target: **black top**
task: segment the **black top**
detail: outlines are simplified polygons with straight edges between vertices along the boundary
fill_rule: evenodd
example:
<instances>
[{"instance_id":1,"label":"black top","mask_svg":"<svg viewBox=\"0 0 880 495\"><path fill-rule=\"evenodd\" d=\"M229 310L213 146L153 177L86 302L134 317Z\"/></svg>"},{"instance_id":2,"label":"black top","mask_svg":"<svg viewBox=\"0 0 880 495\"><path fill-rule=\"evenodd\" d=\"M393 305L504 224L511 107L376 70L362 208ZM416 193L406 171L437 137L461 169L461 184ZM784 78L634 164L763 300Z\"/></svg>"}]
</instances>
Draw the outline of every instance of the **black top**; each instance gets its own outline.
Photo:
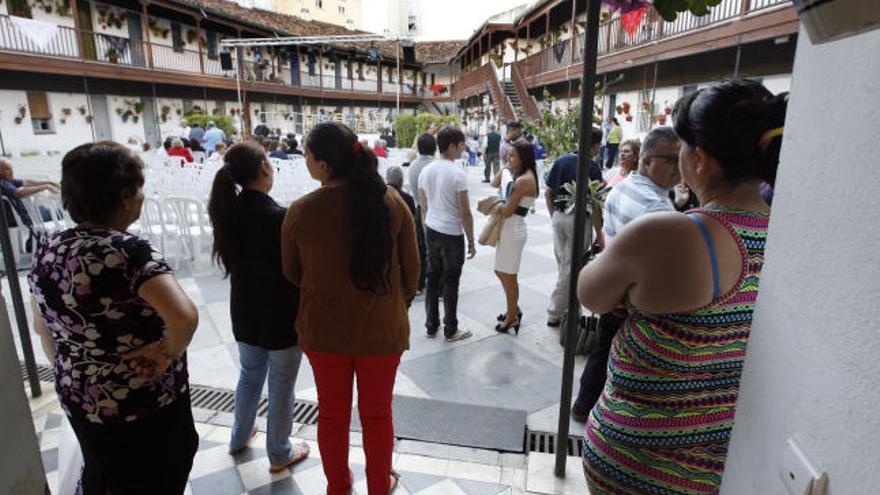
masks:
<instances>
[{"instance_id":1,"label":"black top","mask_svg":"<svg viewBox=\"0 0 880 495\"><path fill-rule=\"evenodd\" d=\"M238 231L235 236L238 247L238 260L231 276L231 291L230 306L233 332L237 341L271 350L288 348L297 344L297 336L295 328L299 295L298 289L286 280L282 272L280 232L286 210L265 194L245 188L240 194L237 206Z\"/></svg>"},{"instance_id":2,"label":"black top","mask_svg":"<svg viewBox=\"0 0 880 495\"><path fill-rule=\"evenodd\" d=\"M562 210L562 196L568 195L562 188L564 184L575 181L577 176L578 160L578 156L576 152L561 156L555 160L549 173L546 179L546 186L552 190L552 199L558 210ZM594 160L590 160L590 165L588 174L591 181L603 182L603 178L601 168Z\"/></svg>"}]
</instances>

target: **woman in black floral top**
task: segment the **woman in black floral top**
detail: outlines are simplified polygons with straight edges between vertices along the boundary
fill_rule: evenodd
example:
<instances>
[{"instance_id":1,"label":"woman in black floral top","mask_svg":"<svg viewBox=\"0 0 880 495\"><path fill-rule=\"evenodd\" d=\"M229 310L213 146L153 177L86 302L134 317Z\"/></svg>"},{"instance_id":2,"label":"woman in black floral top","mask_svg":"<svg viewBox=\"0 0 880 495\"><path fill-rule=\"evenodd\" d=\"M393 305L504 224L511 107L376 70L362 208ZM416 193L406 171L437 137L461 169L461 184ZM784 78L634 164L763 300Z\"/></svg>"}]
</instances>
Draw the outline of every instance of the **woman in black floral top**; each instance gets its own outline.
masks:
<instances>
[{"instance_id":1,"label":"woman in black floral top","mask_svg":"<svg viewBox=\"0 0 880 495\"><path fill-rule=\"evenodd\" d=\"M40 315L50 329L57 352L54 362L56 390L81 445L85 462L82 481L83 494L183 494L198 442L191 413L185 350L199 321L197 310L178 284L168 263L147 241L125 231L139 217L143 200L143 164L130 150L110 141L82 145L69 152L62 161L62 200L78 226L51 236L38 248L29 281Z\"/></svg>"}]
</instances>

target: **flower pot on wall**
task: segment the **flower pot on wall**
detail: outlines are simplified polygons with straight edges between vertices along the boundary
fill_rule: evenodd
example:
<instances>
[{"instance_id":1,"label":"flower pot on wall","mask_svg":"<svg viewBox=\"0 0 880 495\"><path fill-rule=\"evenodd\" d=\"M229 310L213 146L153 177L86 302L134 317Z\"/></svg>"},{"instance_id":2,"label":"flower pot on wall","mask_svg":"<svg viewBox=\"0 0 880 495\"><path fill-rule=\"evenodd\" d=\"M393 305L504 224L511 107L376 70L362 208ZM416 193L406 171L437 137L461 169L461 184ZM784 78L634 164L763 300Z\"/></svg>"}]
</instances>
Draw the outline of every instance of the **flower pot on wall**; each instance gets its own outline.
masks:
<instances>
[{"instance_id":1,"label":"flower pot on wall","mask_svg":"<svg viewBox=\"0 0 880 495\"><path fill-rule=\"evenodd\" d=\"M876 2L861 0L794 0L794 5L799 13L800 19L812 42L818 44L852 35L875 28L880 27L880 9L876 7Z\"/></svg>"}]
</instances>

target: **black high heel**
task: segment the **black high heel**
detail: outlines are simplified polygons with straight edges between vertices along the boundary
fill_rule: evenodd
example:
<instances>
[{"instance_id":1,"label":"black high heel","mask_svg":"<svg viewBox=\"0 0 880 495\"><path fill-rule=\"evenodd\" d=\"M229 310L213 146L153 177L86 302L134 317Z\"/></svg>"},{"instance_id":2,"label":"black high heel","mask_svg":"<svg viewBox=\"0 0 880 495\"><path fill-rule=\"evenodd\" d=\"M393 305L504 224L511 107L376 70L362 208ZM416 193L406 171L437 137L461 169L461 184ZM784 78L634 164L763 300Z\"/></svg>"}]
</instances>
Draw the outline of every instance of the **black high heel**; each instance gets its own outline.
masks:
<instances>
[{"instance_id":1,"label":"black high heel","mask_svg":"<svg viewBox=\"0 0 880 495\"><path fill-rule=\"evenodd\" d=\"M503 323L499 323L495 328L496 332L503 333L508 333L511 328L512 328L517 336L521 325L521 321L518 317L518 319L504 326Z\"/></svg>"},{"instance_id":2,"label":"black high heel","mask_svg":"<svg viewBox=\"0 0 880 495\"><path fill-rule=\"evenodd\" d=\"M503 313L499 314L495 321L502 322L506 319L506 315L507 314ZM518 312L518 319L522 319L523 312L520 309Z\"/></svg>"}]
</instances>

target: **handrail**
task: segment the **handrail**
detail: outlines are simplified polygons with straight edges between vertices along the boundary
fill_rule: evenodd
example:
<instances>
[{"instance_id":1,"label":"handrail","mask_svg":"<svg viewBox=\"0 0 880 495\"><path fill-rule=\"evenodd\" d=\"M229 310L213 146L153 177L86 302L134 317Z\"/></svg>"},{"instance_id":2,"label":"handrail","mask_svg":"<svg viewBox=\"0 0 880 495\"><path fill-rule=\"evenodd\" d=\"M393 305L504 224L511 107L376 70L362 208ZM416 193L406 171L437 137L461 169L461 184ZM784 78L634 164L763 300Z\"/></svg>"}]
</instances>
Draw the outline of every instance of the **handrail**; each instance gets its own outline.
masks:
<instances>
[{"instance_id":1,"label":"handrail","mask_svg":"<svg viewBox=\"0 0 880 495\"><path fill-rule=\"evenodd\" d=\"M520 73L518 66L515 64L511 64L511 79L516 89L517 94L522 104L524 113L532 120L536 120L540 118L540 111L534 97L529 93Z\"/></svg>"},{"instance_id":2,"label":"handrail","mask_svg":"<svg viewBox=\"0 0 880 495\"><path fill-rule=\"evenodd\" d=\"M55 34L46 44L40 46L16 28L8 15L0 15L0 51L13 52L164 71L220 77L235 78L235 70L222 70L219 57L200 51L153 42L137 41L118 36L59 25ZM244 82L256 82L343 92L392 95L397 93L398 78L390 84L385 77L380 86L376 78L360 78L356 70L349 79L347 70L343 66L342 77L336 77L335 73L310 75L304 66L299 66L299 80L295 85L292 77L289 62L273 68L273 64L259 65L246 57L241 61L244 65L243 78ZM410 97L417 96L433 100L428 87L413 80L405 80L401 87L400 96ZM232 52L233 64L236 65L236 53Z\"/></svg>"},{"instance_id":3,"label":"handrail","mask_svg":"<svg viewBox=\"0 0 880 495\"><path fill-rule=\"evenodd\" d=\"M622 28L620 16L600 24L598 42L598 56L605 56L679 36L786 5L790 5L790 0L723 0L720 4L711 8L709 14L699 17L687 12L681 13L674 22L666 22L652 8L632 35L627 34ZM517 62L522 77L527 78L555 70L566 68L583 61L583 40L580 35L573 38L562 40ZM574 56L572 56L572 45L574 45Z\"/></svg>"}]
</instances>

